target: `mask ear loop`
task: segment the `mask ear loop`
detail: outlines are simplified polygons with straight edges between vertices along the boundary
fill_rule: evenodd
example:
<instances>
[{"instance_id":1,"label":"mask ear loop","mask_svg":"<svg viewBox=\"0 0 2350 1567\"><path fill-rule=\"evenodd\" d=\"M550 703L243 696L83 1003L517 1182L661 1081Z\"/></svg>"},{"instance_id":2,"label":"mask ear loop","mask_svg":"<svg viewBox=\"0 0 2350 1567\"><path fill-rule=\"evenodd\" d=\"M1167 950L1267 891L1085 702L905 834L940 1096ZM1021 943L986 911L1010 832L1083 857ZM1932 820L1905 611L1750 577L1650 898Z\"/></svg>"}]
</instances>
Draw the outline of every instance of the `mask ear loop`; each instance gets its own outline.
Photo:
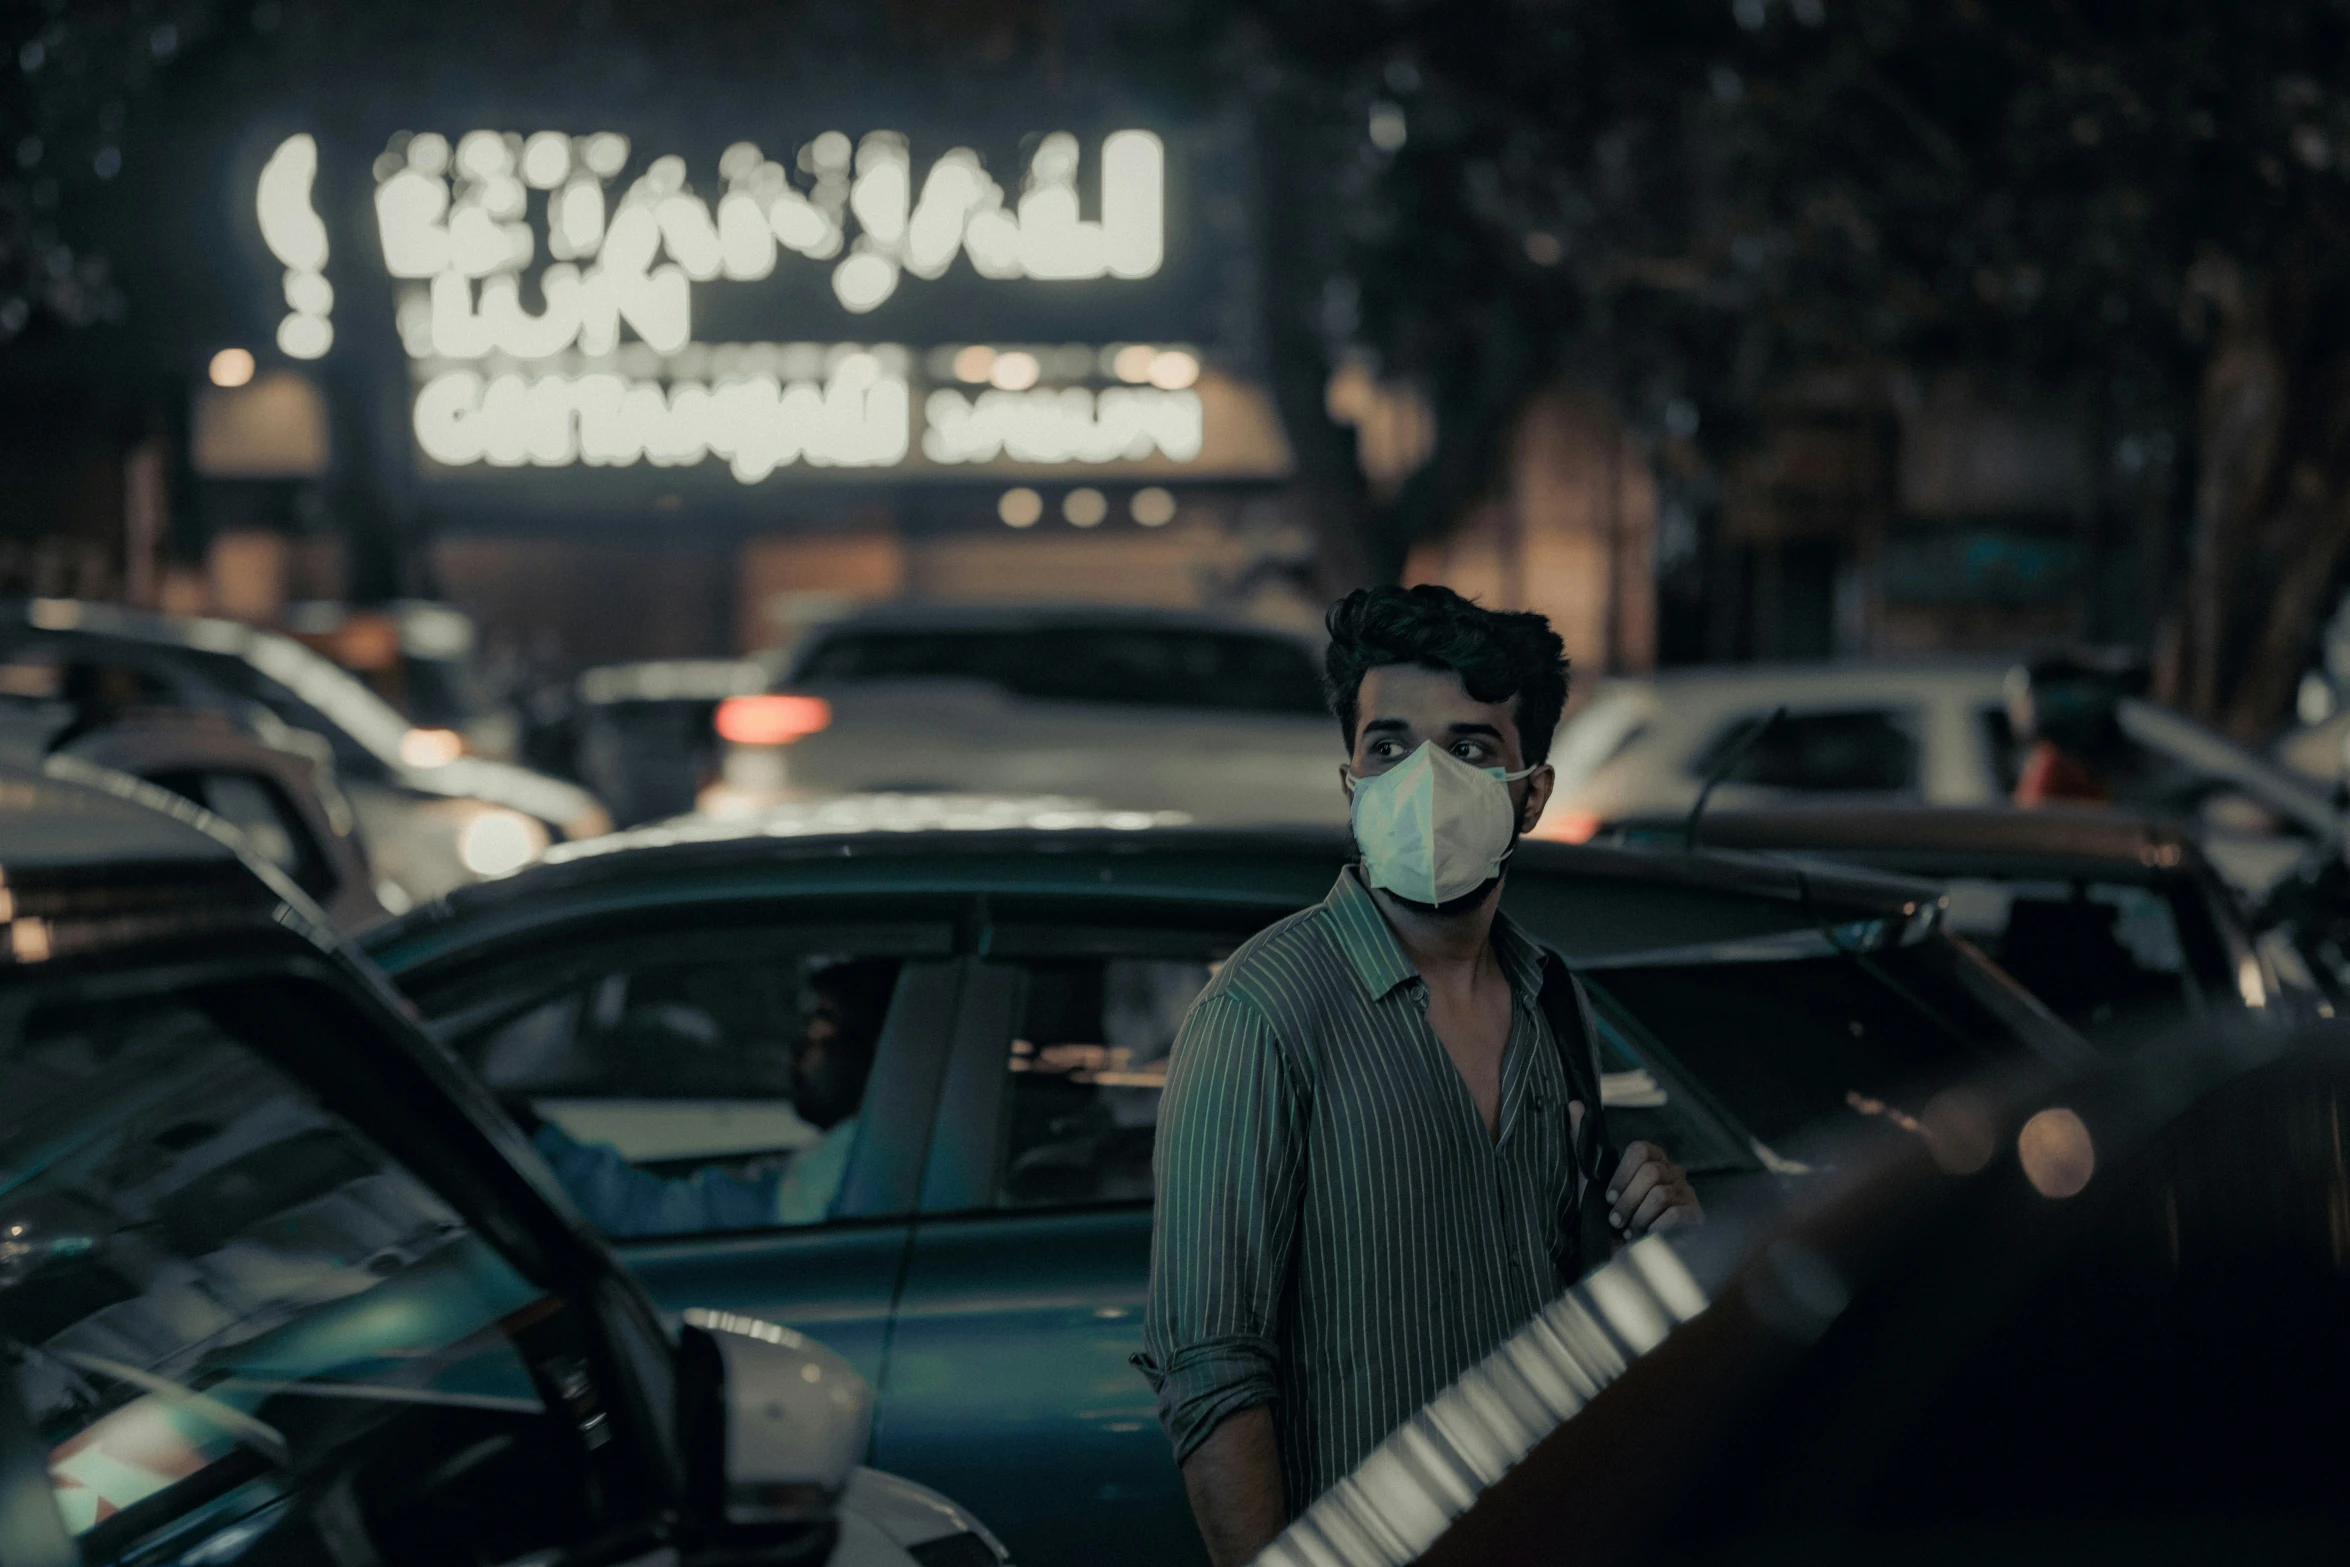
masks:
<instances>
[{"instance_id":1,"label":"mask ear loop","mask_svg":"<svg viewBox=\"0 0 2350 1567\"><path fill-rule=\"evenodd\" d=\"M1503 773L1500 779L1505 785L1521 781L1550 766L1546 760L1528 766L1514 773ZM1512 853L1518 839L1531 829L1524 824L1524 805L1518 804L1513 820L1513 834Z\"/></svg>"}]
</instances>

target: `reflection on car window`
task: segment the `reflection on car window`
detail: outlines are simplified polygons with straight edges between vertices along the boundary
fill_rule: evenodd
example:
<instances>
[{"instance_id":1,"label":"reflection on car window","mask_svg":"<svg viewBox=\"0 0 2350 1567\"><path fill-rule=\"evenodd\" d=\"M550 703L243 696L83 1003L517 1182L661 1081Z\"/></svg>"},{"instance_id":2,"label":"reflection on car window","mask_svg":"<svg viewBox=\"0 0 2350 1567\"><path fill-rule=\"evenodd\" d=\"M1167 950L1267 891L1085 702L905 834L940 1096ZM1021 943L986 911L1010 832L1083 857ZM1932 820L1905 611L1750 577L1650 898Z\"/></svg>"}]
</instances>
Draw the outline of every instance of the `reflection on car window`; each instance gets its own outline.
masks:
<instances>
[{"instance_id":1,"label":"reflection on car window","mask_svg":"<svg viewBox=\"0 0 2350 1567\"><path fill-rule=\"evenodd\" d=\"M1304 646L1283 638L1241 631L1117 626L1060 626L1001 630L863 630L839 632L817 648L794 678L818 682L914 678L976 679L997 685L1011 694L1040 699L1327 715L1319 672Z\"/></svg>"},{"instance_id":2,"label":"reflection on car window","mask_svg":"<svg viewBox=\"0 0 2350 1567\"><path fill-rule=\"evenodd\" d=\"M1962 878L1949 884L1948 926L1974 941L2063 1019L2086 1031L2139 1029L2186 1014L2193 974L2176 904L2163 889L2141 885L2088 881L2001 881Z\"/></svg>"},{"instance_id":3,"label":"reflection on car window","mask_svg":"<svg viewBox=\"0 0 2350 1567\"><path fill-rule=\"evenodd\" d=\"M1619 1148L1641 1139L1665 1148L1686 1170L1698 1174L1745 1168L1751 1162L1712 1118L1696 1109L1688 1092L1662 1065L1652 1042L1642 1039L1640 1025L1614 1005L1594 999L1593 1019L1598 1035L1601 1063L1600 1089L1609 1140Z\"/></svg>"},{"instance_id":4,"label":"reflection on car window","mask_svg":"<svg viewBox=\"0 0 2350 1567\"><path fill-rule=\"evenodd\" d=\"M1027 961L1025 998L1007 1062L1009 1112L996 1200L1006 1206L1147 1201L1152 1197L1152 1158L1158 1110L1174 1039L1193 1002L1220 965L1220 958L1084 958ZM1595 993L1602 1068L1601 1093L1614 1143L1646 1138L1668 1148L1684 1166L1699 1173L1748 1167L1750 1159L1690 1097L1633 1018Z\"/></svg>"},{"instance_id":5,"label":"reflection on car window","mask_svg":"<svg viewBox=\"0 0 2350 1567\"><path fill-rule=\"evenodd\" d=\"M198 1009L163 1001L38 1010L0 1046L0 1170L19 1173L0 1202L0 1338L49 1454L56 1504L90 1560L104 1560L205 1510L207 1531L257 1517L298 1520L310 1488L342 1473L377 1555L389 1560L499 1560L565 1540L592 1521L586 1496L547 1491L585 1478L548 1458L571 1437L542 1398L543 1356L522 1342L560 1310L478 1237L435 1193ZM474 1447L473 1473L426 1476L429 1466Z\"/></svg>"},{"instance_id":6,"label":"reflection on car window","mask_svg":"<svg viewBox=\"0 0 2350 1567\"><path fill-rule=\"evenodd\" d=\"M1151 1195L1151 1155L1169 1051L1186 1012L1213 974L1215 963L1197 959L1081 958L1027 963L1027 998L1008 1059L1010 1126L997 1200L1006 1205L1147 1201Z\"/></svg>"},{"instance_id":7,"label":"reflection on car window","mask_svg":"<svg viewBox=\"0 0 2350 1567\"><path fill-rule=\"evenodd\" d=\"M1753 744L1723 777L1729 783L1805 792L1910 794L1918 788L1920 753L1914 714L1885 708L1791 714ZM1725 725L1691 763L1690 770L1696 776L1709 775L1768 715L1755 712Z\"/></svg>"},{"instance_id":8,"label":"reflection on car window","mask_svg":"<svg viewBox=\"0 0 2350 1567\"><path fill-rule=\"evenodd\" d=\"M460 1042L459 1048L524 1123L587 1217L608 1235L624 1238L815 1223L833 1217L860 1127L859 1114L901 965L896 957L810 952L763 941L727 943L722 937L689 956L588 967L546 993L544 980L515 1003L521 1010Z\"/></svg>"},{"instance_id":9,"label":"reflection on car window","mask_svg":"<svg viewBox=\"0 0 2350 1567\"><path fill-rule=\"evenodd\" d=\"M1945 945L1927 943L1868 955L1765 962L1614 968L1585 974L1586 983L1633 1018L1753 1134L1773 1144L1811 1125L1893 1104L1915 1111L1925 1095L2022 1046L2008 1025L1984 1007L1951 969L1953 955Z\"/></svg>"}]
</instances>

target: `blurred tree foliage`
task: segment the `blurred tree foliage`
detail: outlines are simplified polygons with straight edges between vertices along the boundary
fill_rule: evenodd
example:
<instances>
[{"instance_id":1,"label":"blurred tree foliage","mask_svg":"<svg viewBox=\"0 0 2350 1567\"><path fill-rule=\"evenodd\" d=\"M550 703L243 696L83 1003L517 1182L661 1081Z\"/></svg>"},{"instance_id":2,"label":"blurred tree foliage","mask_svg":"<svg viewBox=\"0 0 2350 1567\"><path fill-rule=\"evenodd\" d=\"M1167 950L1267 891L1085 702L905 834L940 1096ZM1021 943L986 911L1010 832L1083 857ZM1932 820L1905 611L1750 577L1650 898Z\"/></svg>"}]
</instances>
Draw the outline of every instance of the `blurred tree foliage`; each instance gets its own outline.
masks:
<instances>
[{"instance_id":1,"label":"blurred tree foliage","mask_svg":"<svg viewBox=\"0 0 2350 1567\"><path fill-rule=\"evenodd\" d=\"M1390 505L1354 495L1377 574L1491 480L1511 415L1540 384L1562 377L1603 390L1698 492L1743 442L1766 395L1820 370L1926 380L1948 371L2020 406L2068 406L2093 439L2101 509L2137 534L2160 687L2177 701L2250 737L2279 721L2350 548L2350 3L2317 0L1649 0L1648 4L1275 0L1222 18L1264 105L1273 253L1296 356L1366 347L1429 390L1439 417L1437 455Z\"/></svg>"},{"instance_id":2,"label":"blurred tree foliage","mask_svg":"<svg viewBox=\"0 0 2350 1567\"><path fill-rule=\"evenodd\" d=\"M8 343L38 324L75 327L122 320L127 305L110 261L91 234L123 167L134 116L161 78L215 31L218 6L203 0L46 0L16 4L0 24L0 268L0 343ZM275 5L266 0L255 10L265 27L275 26Z\"/></svg>"}]
</instances>

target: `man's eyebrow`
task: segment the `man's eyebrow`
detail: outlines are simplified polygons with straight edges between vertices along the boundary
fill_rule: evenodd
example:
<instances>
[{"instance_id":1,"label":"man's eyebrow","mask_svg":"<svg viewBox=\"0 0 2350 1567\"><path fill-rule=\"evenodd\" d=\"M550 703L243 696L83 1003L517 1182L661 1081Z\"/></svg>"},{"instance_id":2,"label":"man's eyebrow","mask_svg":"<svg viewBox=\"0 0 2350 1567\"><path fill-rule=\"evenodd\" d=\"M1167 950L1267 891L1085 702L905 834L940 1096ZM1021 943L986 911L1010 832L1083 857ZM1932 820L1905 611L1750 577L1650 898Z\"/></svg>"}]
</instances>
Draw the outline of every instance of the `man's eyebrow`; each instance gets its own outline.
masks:
<instances>
[{"instance_id":1,"label":"man's eyebrow","mask_svg":"<svg viewBox=\"0 0 2350 1567\"><path fill-rule=\"evenodd\" d=\"M1464 722L1448 725L1448 733L1455 735L1478 735L1489 736L1497 740L1503 738L1500 730L1495 725L1479 722Z\"/></svg>"},{"instance_id":2,"label":"man's eyebrow","mask_svg":"<svg viewBox=\"0 0 2350 1567\"><path fill-rule=\"evenodd\" d=\"M1377 731L1384 732L1401 732L1409 730L1409 725L1405 720L1398 718L1382 718L1368 721L1362 726L1365 732Z\"/></svg>"}]
</instances>

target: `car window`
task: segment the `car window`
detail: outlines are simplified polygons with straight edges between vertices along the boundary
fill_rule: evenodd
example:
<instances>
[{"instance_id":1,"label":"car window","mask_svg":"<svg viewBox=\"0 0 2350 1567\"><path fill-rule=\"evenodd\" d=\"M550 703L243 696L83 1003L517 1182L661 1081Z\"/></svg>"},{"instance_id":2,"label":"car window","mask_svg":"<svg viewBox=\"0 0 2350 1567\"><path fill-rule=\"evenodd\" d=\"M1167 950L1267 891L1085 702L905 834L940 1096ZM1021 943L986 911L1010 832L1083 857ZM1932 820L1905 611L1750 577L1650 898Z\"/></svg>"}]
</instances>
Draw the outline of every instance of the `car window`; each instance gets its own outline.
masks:
<instances>
[{"instance_id":1,"label":"car window","mask_svg":"<svg viewBox=\"0 0 2350 1567\"><path fill-rule=\"evenodd\" d=\"M522 1121L590 1221L621 1238L817 1223L838 1216L847 1171L863 1129L861 1113L906 953L904 944L867 946L835 936L718 932L581 953L553 970L535 964L480 996L449 1032L457 1050Z\"/></svg>"},{"instance_id":2,"label":"car window","mask_svg":"<svg viewBox=\"0 0 2350 1567\"><path fill-rule=\"evenodd\" d=\"M1917 715L1910 709L1858 708L1845 710L1791 714L1755 741L1724 775L1723 782L1799 792L1914 794L1918 787L1920 759ZM1691 774L1708 777L1769 715L1765 711L1744 715L1725 724L1690 762Z\"/></svg>"},{"instance_id":3,"label":"car window","mask_svg":"<svg viewBox=\"0 0 2350 1567\"><path fill-rule=\"evenodd\" d=\"M212 1540L232 1554L265 1534L293 1540L270 1559L309 1559L329 1531L384 1563L508 1560L578 1539L598 1521L577 1427L553 1388L579 1360L566 1306L523 1278L427 1185L240 1039L234 1018L170 999L36 1005L0 1037L0 1328L0 1344L47 1450L55 1502L88 1561L114 1561L169 1533L190 1561Z\"/></svg>"},{"instance_id":4,"label":"car window","mask_svg":"<svg viewBox=\"0 0 2350 1567\"><path fill-rule=\"evenodd\" d=\"M150 782L203 806L240 832L250 853L284 871L299 887L315 896L332 893L333 873L322 849L290 799L274 780L239 770L194 770L154 775Z\"/></svg>"},{"instance_id":5,"label":"car window","mask_svg":"<svg viewBox=\"0 0 2350 1567\"><path fill-rule=\"evenodd\" d=\"M1957 956L1943 941L1867 954L1749 962L1676 963L1586 970L1585 983L1637 1021L1676 1067L1698 1082L1754 1135L1774 1144L1805 1128L1840 1119L1915 1114L1928 1094L2025 1047L2010 1024L1981 1001L1956 968Z\"/></svg>"},{"instance_id":6,"label":"car window","mask_svg":"<svg viewBox=\"0 0 2350 1567\"><path fill-rule=\"evenodd\" d=\"M794 673L794 680L822 682L915 678L977 679L1019 696L1042 699L1327 716L1320 674L1304 645L1284 638L1233 630L1072 625L1002 630L871 629L842 631L825 640Z\"/></svg>"},{"instance_id":7,"label":"car window","mask_svg":"<svg viewBox=\"0 0 2350 1567\"><path fill-rule=\"evenodd\" d=\"M2186 1014L2199 965L2189 963L2189 936L2201 947L2215 946L2199 909L2176 902L2164 889L2138 884L2090 881L2012 881L1964 878L1949 883L1948 927L1971 939L2057 1014L2084 1031L2125 1033ZM2223 973L2205 976L2226 984Z\"/></svg>"},{"instance_id":8,"label":"car window","mask_svg":"<svg viewBox=\"0 0 2350 1567\"><path fill-rule=\"evenodd\" d=\"M1027 960L1025 994L1007 1062L1007 1128L996 1198L1004 1206L1149 1201L1156 1121L1173 1039L1192 1003L1222 959L1178 954L1164 957L1093 957Z\"/></svg>"},{"instance_id":9,"label":"car window","mask_svg":"<svg viewBox=\"0 0 2350 1567\"><path fill-rule=\"evenodd\" d=\"M1194 933L1168 932L1161 956L1031 957L1020 964L1025 979L1007 1064L1006 1125L995 1198L1003 1206L1149 1201L1152 1195L1152 1159L1158 1110L1172 1044L1191 1005L1238 939L1208 949ZM1638 1021L1607 1001L1595 999L1594 1020L1600 1036L1602 1100L1616 1144L1643 1137L1660 1143L1688 1168L1701 1172L1747 1168L1752 1160L1697 1101L1680 1076L1663 1061ZM1117 943L1129 953L1148 944L1130 939Z\"/></svg>"},{"instance_id":10,"label":"car window","mask_svg":"<svg viewBox=\"0 0 2350 1567\"><path fill-rule=\"evenodd\" d=\"M1693 1175L1751 1168L1752 1160L1712 1115L1698 1105L1695 1094L1664 1062L1664 1056L1639 1022L1612 1001L1595 999L1593 1018L1599 1041L1601 1064L1601 1098L1609 1141L1619 1149L1638 1139L1656 1143Z\"/></svg>"}]
</instances>

